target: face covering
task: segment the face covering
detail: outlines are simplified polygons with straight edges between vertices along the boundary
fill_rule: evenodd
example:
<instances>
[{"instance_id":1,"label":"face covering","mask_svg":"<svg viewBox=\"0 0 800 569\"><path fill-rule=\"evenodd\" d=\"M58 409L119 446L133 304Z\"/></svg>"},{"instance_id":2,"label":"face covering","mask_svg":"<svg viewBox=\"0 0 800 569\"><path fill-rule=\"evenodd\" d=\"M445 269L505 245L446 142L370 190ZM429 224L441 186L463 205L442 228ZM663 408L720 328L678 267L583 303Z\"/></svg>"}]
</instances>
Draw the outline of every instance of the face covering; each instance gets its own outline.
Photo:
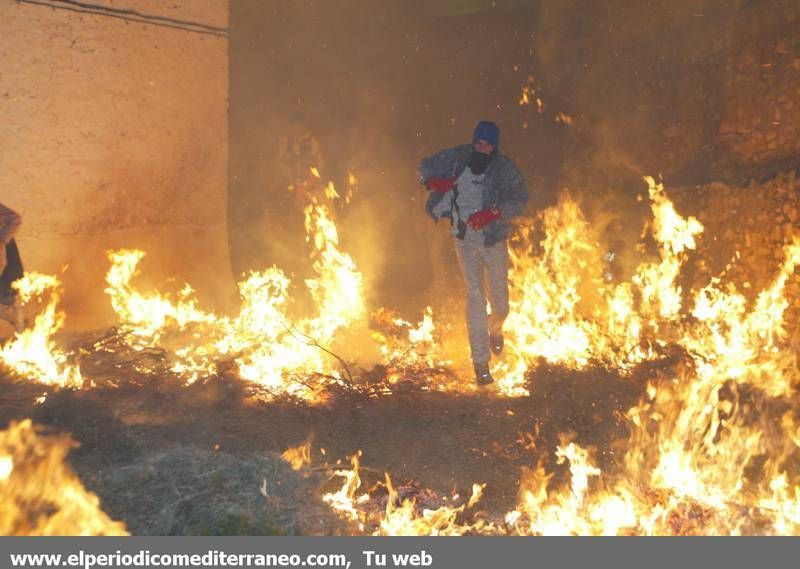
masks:
<instances>
[{"instance_id":1,"label":"face covering","mask_svg":"<svg viewBox=\"0 0 800 569\"><path fill-rule=\"evenodd\" d=\"M482 174L486 169L494 157L495 151L490 154L486 154L473 150L467 164L473 174L478 175Z\"/></svg>"}]
</instances>

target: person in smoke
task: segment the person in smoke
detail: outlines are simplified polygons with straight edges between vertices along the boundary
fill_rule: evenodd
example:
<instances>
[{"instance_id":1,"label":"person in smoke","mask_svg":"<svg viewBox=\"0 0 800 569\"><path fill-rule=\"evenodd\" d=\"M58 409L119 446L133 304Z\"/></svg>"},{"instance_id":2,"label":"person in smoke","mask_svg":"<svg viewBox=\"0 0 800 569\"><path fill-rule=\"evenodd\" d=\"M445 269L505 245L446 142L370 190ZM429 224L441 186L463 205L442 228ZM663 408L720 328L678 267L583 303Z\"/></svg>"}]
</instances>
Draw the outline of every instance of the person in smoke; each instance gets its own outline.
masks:
<instances>
[{"instance_id":1,"label":"person in smoke","mask_svg":"<svg viewBox=\"0 0 800 569\"><path fill-rule=\"evenodd\" d=\"M22 308L18 298L17 292L12 286L14 282L23 276L23 269L18 249L14 238L21 224L21 216L0 202L0 318L11 322L18 331L24 326L24 318Z\"/></svg>"},{"instance_id":2,"label":"person in smoke","mask_svg":"<svg viewBox=\"0 0 800 569\"><path fill-rule=\"evenodd\" d=\"M450 218L458 257L467 289L467 324L471 352L477 383L483 385L493 382L489 367L490 351L499 356L503 349L503 324L509 312L508 293L508 249L506 240L510 232L512 219L522 214L528 201L528 195L523 177L512 160L499 152L499 128L494 122L480 121L474 129L472 143L446 149L422 161L419 168L420 180L430 190L425 211L436 220L445 217ZM484 282L488 285L488 295L491 314L487 315L486 302L487 295Z\"/></svg>"}]
</instances>

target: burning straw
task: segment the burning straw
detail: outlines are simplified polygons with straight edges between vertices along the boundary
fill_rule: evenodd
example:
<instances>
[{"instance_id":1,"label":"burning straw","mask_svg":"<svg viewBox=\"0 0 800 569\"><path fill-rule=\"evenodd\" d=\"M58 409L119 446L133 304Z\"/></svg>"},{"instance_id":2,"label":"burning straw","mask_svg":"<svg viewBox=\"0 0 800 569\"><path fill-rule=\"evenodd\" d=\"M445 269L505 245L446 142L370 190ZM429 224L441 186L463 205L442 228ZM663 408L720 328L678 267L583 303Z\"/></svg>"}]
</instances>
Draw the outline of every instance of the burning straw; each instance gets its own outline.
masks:
<instances>
[{"instance_id":1,"label":"burning straw","mask_svg":"<svg viewBox=\"0 0 800 569\"><path fill-rule=\"evenodd\" d=\"M360 492L357 465L340 471L345 487L326 499L338 510L371 532L395 533L646 534L703 533L797 533L800 528L800 483L795 466L800 435L800 413L793 394L800 378L796 352L789 343L787 287L792 286L800 260L800 235L789 235L777 268L761 290L744 294L735 283L716 276L687 291L680 277L705 233L697 218L680 215L659 184L648 178L652 219L645 231L657 248L656 259L640 263L629 282L607 282L603 277L602 250L576 201L567 194L537 219L545 238L534 240L535 223L522 227L512 246L511 315L507 322L506 354L493 366L500 394L517 397L530 391L527 372L541 361L576 369L599 364L627 376L637 366L676 349L681 353L681 365L648 381L646 396L626 413L630 434L624 458L604 472L595 464L592 450L565 438L556 453L557 461L569 466L570 484L554 488L551 474L539 465L526 476L518 507L498 523L468 521L462 517L469 504L420 511L403 500L389 499L378 518L364 513L372 498ZM336 229L324 205L305 210L317 277L308 283L320 313L292 324L287 317L288 279L277 267L250 275L241 285L242 311L232 318L201 310L188 286L174 299L158 293L142 294L132 284L142 252L113 252L107 291L120 318L124 341L135 352L160 346L175 356L168 369L187 383L216 374L226 362L233 362L238 376L265 389L270 396L291 395L318 404L338 389L357 391L359 380L369 386L369 373L356 377L343 357L331 357L339 335L362 321L366 313L361 277L349 256L340 250ZM368 394L388 394L410 373L426 374L433 389L447 365L436 353L433 315L428 313L417 327L386 311L375 318L384 364ZM51 338L60 325L53 295L38 324L35 343L22 334L2 351L5 363L50 383L71 384L77 376ZM56 283L48 281L33 290L53 290ZM383 484L391 496L393 487L388 478ZM446 389L464 390L456 381ZM39 362L29 368L19 362Z\"/></svg>"}]
</instances>

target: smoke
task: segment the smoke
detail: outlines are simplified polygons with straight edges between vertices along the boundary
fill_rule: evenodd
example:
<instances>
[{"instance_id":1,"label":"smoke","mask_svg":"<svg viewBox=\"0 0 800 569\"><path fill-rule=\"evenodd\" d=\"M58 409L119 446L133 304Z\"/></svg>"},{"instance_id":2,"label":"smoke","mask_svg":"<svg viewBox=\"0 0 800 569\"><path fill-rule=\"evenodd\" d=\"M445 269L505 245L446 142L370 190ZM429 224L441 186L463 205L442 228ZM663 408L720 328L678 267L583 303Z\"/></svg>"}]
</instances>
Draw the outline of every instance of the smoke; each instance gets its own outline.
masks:
<instances>
[{"instance_id":1,"label":"smoke","mask_svg":"<svg viewBox=\"0 0 800 569\"><path fill-rule=\"evenodd\" d=\"M716 33L747 7L743 3L685 2L662 4L497 1L454 5L448 3L347 1L330 3L308 0L267 3L245 0L231 3L230 82L231 165L229 218L234 273L278 262L268 252L278 240L290 245L282 256L307 260L307 243L276 230L261 238L266 220L295 216L290 206L274 198L283 190L277 182L275 139L287 130L291 114L302 111L309 129L319 141L326 162L321 175L341 186L349 171L358 177L358 191L338 218L343 250L351 254L365 277L369 306L397 309L405 319L416 321L427 304L448 315L444 320L463 327L463 284L446 227L434 225L423 213L425 194L414 178L419 160L441 149L469 141L473 125L482 118L496 121L501 127L501 151L516 161L528 184L532 214L552 204L562 187L579 196L597 237L614 259L616 276L625 278L642 257L635 248L648 217L643 175L663 176L667 184L696 182L718 174L717 159L705 149L715 135L720 117L713 112L721 96L718 84L725 44ZM529 104L519 104L523 86L536 89Z\"/></svg>"},{"instance_id":2,"label":"smoke","mask_svg":"<svg viewBox=\"0 0 800 569\"><path fill-rule=\"evenodd\" d=\"M517 105L525 58L530 48L530 8L524 6L522 20L511 2L502 7L456 13L415 2L372 3L358 0L334 4L307 1L295 2L234 2L231 7L231 159L230 216L235 273L269 263L268 243L253 237L263 216L291 217L297 213L264 195L281 191L274 183L275 155L273 141L288 129L288 116L302 111L308 128L319 141L326 165L321 172L323 179L333 179L338 190L349 171L358 178L358 189L351 203L337 217L344 251L352 255L365 278L370 306L399 309L403 317L416 322L427 304L453 315L453 321L460 321L463 287L450 236L443 223L436 225L424 214L425 193L416 180L417 163L424 157L446 147L469 142L474 124L482 118L496 120L502 128L501 146L532 179L543 180L542 172L553 168L535 152L537 138L523 127L531 112ZM307 258L306 244L293 237L290 256ZM265 181L274 186L265 191ZM541 184L533 192L541 195ZM509 24L516 30L508 35Z\"/></svg>"}]
</instances>

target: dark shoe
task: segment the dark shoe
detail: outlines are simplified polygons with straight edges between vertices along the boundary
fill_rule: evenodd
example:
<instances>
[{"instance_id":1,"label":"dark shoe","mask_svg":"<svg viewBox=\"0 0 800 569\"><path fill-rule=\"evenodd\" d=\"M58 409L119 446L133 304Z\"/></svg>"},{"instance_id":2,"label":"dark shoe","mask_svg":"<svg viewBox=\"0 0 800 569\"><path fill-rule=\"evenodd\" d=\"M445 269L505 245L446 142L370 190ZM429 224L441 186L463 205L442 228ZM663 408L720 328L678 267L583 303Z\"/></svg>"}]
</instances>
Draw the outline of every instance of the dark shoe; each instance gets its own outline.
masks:
<instances>
[{"instance_id":1,"label":"dark shoe","mask_svg":"<svg viewBox=\"0 0 800 569\"><path fill-rule=\"evenodd\" d=\"M490 372L489 368L488 363L475 363L474 367L477 385L486 385L491 384L494 380Z\"/></svg>"},{"instance_id":2,"label":"dark shoe","mask_svg":"<svg viewBox=\"0 0 800 569\"><path fill-rule=\"evenodd\" d=\"M493 354L498 355L502 353L504 346L504 335L500 332L496 334L490 334L490 344L491 350Z\"/></svg>"}]
</instances>

